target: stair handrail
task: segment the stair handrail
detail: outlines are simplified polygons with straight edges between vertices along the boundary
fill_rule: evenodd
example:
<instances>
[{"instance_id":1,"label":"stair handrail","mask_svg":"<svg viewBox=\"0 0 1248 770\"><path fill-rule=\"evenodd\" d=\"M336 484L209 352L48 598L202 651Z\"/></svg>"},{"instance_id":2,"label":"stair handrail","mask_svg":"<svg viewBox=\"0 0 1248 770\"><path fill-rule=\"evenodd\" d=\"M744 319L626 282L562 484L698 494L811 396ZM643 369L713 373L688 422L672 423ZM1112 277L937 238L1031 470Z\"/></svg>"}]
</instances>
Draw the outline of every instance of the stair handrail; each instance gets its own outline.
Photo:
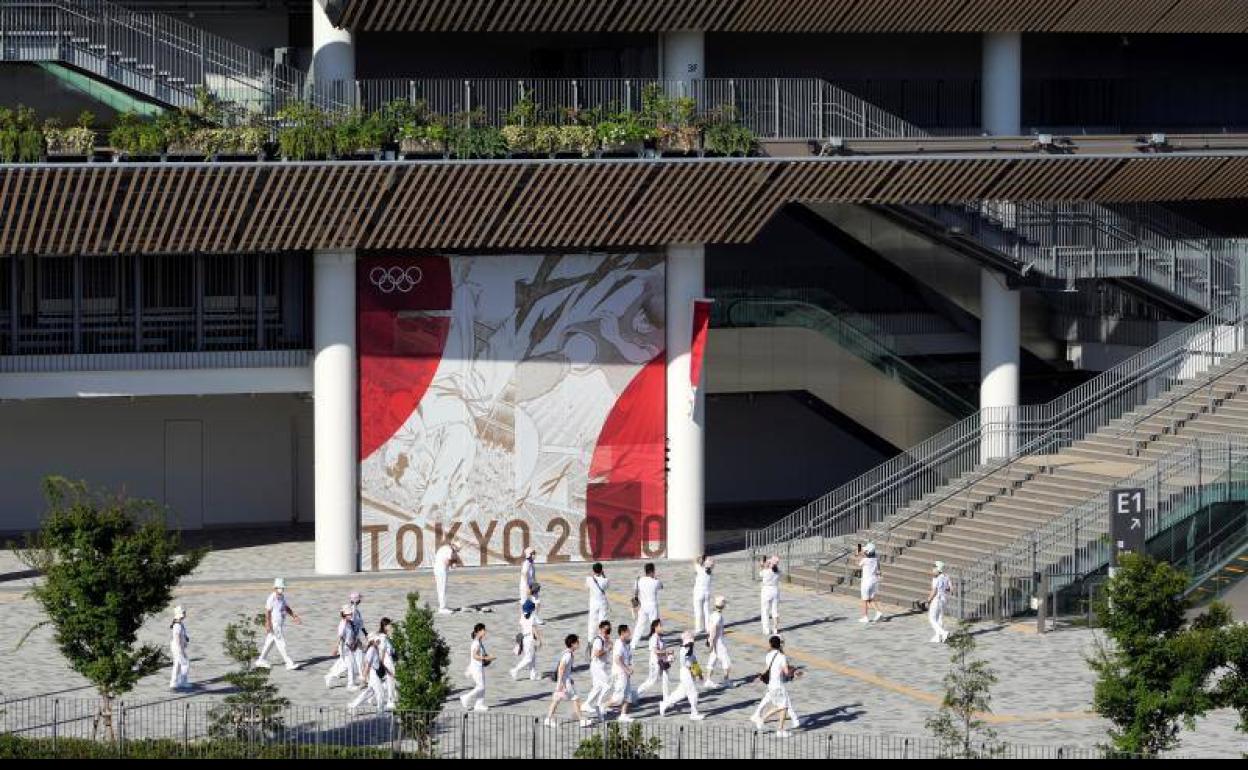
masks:
<instances>
[{"instance_id":1,"label":"stair handrail","mask_svg":"<svg viewBox=\"0 0 1248 770\"><path fill-rule=\"evenodd\" d=\"M813 552L821 551L826 539L861 531L980 466L979 448L985 425L984 412L978 412L805 505L767 527L747 532L747 546L752 553L785 545L790 554L795 550L794 541L819 540L808 547ZM1206 364L1189 360L1188 353L1199 350L1202 335L1221 326L1236 330L1228 354L1245 349L1244 320L1236 297L1204 317L1044 405L1018 407L1018 419L1037 426L1036 435L1061 430L1053 444L1073 443L1147 401L1167 387L1155 387L1163 379L1172 387L1176 368L1180 375L1189 364L1189 379L1200 379L1208 370L1208 356L1201 355ZM1030 446L1030 441L1019 441L1020 446Z\"/></svg>"}]
</instances>

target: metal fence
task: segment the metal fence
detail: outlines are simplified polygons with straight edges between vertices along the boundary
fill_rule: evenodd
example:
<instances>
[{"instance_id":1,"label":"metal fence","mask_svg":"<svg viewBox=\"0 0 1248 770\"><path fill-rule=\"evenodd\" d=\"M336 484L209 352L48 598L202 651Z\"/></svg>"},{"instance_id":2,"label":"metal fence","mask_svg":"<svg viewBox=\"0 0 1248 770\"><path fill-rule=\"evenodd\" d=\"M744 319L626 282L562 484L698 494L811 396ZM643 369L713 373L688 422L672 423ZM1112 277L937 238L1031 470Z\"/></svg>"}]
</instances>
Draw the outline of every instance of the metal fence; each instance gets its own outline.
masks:
<instances>
[{"instance_id":1,"label":"metal fence","mask_svg":"<svg viewBox=\"0 0 1248 770\"><path fill-rule=\"evenodd\" d=\"M271 712L248 708L226 709L221 703L198 700L114 705L111 735L99 717L100 701L39 698L0 703L0 733L38 742L39 756L81 757L91 749L98 756L139 757L169 754L190 758L325 758L378 757L458 759L561 759L576 758L683 759L910 759L956 757L959 751L930 738L798 730L785 740L771 733L715 723L715 715L700 723L689 723L682 712L663 719L640 719L630 725L613 722L582 728L573 722L562 722L555 728L546 727L539 716L501 712L418 714L411 713L353 714L343 708L291 707ZM1092 748L1004 744L995 746L975 744L972 751L985 757L1007 759L1091 759L1105 757L1104 751Z\"/></svg>"},{"instance_id":2,"label":"metal fence","mask_svg":"<svg viewBox=\"0 0 1248 770\"><path fill-rule=\"evenodd\" d=\"M1029 455L1055 452L1097 431L1164 394L1182 393L1223 372L1215 368L1227 358L1248 349L1244 315L1233 300L1206 317L1046 404L982 410L803 507L770 526L747 534L747 547L752 551L780 551L790 559L838 551L844 538L878 524L889 530L893 524L915 517L961 489L994 475L1007 488L1020 459Z\"/></svg>"}]
</instances>

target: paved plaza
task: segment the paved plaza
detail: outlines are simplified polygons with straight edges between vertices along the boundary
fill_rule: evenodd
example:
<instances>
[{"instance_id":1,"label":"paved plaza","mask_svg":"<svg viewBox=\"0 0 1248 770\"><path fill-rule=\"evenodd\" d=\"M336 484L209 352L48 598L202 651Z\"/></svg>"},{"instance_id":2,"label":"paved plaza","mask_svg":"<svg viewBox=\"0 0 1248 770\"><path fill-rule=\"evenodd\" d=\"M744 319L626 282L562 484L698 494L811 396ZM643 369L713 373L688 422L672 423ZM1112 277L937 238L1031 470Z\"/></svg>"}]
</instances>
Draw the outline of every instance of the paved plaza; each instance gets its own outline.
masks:
<instances>
[{"instance_id":1,"label":"paved plaza","mask_svg":"<svg viewBox=\"0 0 1248 770\"><path fill-rule=\"evenodd\" d=\"M209 555L198 572L178 589L176 601L187 608L194 692L173 694L167 690L168 672L148 677L125 700L132 702L208 699L228 691L221 678L231 667L220 648L224 626L240 613L258 614L275 575L287 578L289 601L304 623L287 627L288 646L302 669L292 672L275 664L271 678L295 705L344 707L351 697L340 685L327 691L322 678L330 666L337 610L351 590L362 591L365 620L371 631L382 616L401 618L408 590L433 599L433 581L430 572L370 574L347 578L322 578L312 574L312 542L242 537ZM949 663L947 647L930 643L926 617L900 611L879 624L858 624L859 609L848 600L786 586L782 592L782 620L790 660L806 668L807 674L789 687L794 704L808 723L804 730L924 736L924 720L936 710ZM1072 627L1037 636L1033 624L979 625L979 652L1001 677L993 693L994 714L988 719L1006 741L1029 744L1091 746L1105 740L1106 722L1089 713L1094 678L1083 660L1094 648L1097 633ZM451 646L453 695L447 710L458 710L470 630L475 622L485 622L491 635L486 647L500 659L487 674L487 701L493 710L544 715L553 685L549 677L566 633L585 634L587 597L583 584L587 564L538 565L538 578L543 586L544 645L538 655L546 680L512 682L506 671L515 661L509 648L516 629L516 567L492 567L452 572L450 605L479 608L437 618L439 628ZM767 643L758 620L758 590L745 560L721 561L715 570L715 592L729 597L727 614L736 688L707 691L701 696L707 723L751 729L748 718L762 692L761 685L745 680L762 668ZM52 643L50 628L41 627L16 654L18 663L0 668L0 690L8 701L46 695L69 699L94 697L84 680L69 670ZM12 641L43 618L32 600L23 597L30 578L11 554L0 556L0 598ZM687 563L658 562L666 633L673 641L691 625L692 569ZM1218 712L1201 721L1196 732L1183 734L1183 754L1238 756L1248 745L1231 712ZM625 622L638 563L608 563L613 623ZM148 622L140 638L155 644L167 644L168 613ZM656 691L644 696L635 712L642 720L658 720ZM639 649L634 685L644 679L645 653ZM577 671L581 692L587 692L590 678L582 666ZM683 707L666 721L688 722Z\"/></svg>"}]
</instances>

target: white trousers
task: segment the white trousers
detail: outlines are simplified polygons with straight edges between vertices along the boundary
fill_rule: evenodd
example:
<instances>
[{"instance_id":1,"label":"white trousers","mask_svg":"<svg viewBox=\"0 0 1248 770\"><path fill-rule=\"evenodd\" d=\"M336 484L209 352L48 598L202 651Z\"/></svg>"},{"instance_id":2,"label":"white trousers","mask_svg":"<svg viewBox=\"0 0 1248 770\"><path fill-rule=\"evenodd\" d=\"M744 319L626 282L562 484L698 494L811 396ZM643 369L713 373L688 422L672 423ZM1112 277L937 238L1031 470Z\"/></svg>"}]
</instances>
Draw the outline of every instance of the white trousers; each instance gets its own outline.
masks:
<instances>
[{"instance_id":1,"label":"white trousers","mask_svg":"<svg viewBox=\"0 0 1248 770\"><path fill-rule=\"evenodd\" d=\"M764 633L769 636L779 633L778 617L779 613L779 589L762 589L760 597L760 618Z\"/></svg>"},{"instance_id":2,"label":"white trousers","mask_svg":"<svg viewBox=\"0 0 1248 770\"><path fill-rule=\"evenodd\" d=\"M659 618L658 608L642 605L638 610L630 644L630 648L635 650L642 639L643 635L648 639L650 632L650 626L653 621Z\"/></svg>"},{"instance_id":3,"label":"white trousers","mask_svg":"<svg viewBox=\"0 0 1248 770\"><path fill-rule=\"evenodd\" d=\"M592 685L589 693L584 702L586 707L595 709L601 711L606 705L605 701L611 689L611 680L609 676L591 673L591 679Z\"/></svg>"},{"instance_id":4,"label":"white trousers","mask_svg":"<svg viewBox=\"0 0 1248 770\"><path fill-rule=\"evenodd\" d=\"M387 696L385 686L375 670L370 669L368 673L368 680L367 685L350 704L349 708L354 709L359 707L366 700L371 699L374 703L376 710L381 713L387 702Z\"/></svg>"},{"instance_id":5,"label":"white trousers","mask_svg":"<svg viewBox=\"0 0 1248 770\"><path fill-rule=\"evenodd\" d=\"M334 663L329 672L325 677L327 685L345 673L347 677L347 683L349 687L355 686L359 669L357 660L353 652L341 646L338 659Z\"/></svg>"},{"instance_id":6,"label":"white trousers","mask_svg":"<svg viewBox=\"0 0 1248 770\"><path fill-rule=\"evenodd\" d=\"M438 605L438 610L443 610L447 609L446 600L446 593L448 577L448 570L435 567L433 571L435 581Z\"/></svg>"},{"instance_id":7,"label":"white trousers","mask_svg":"<svg viewBox=\"0 0 1248 770\"><path fill-rule=\"evenodd\" d=\"M649 673L647 679L636 689L639 694L644 693L656 684L661 682L661 691L664 699L668 698L670 690L670 681L669 672L661 670L657 660L651 659L649 666Z\"/></svg>"},{"instance_id":8,"label":"white trousers","mask_svg":"<svg viewBox=\"0 0 1248 770\"><path fill-rule=\"evenodd\" d=\"M184 651L178 650L174 650L172 656L172 667L170 683L170 688L184 688L189 686L189 658Z\"/></svg>"},{"instance_id":9,"label":"white trousers","mask_svg":"<svg viewBox=\"0 0 1248 770\"><path fill-rule=\"evenodd\" d=\"M698 715L698 689L691 672L687 669L682 667L679 679L679 684L675 691L669 696L664 697L664 707L665 711L679 702L683 698L689 702L691 715Z\"/></svg>"},{"instance_id":10,"label":"white trousers","mask_svg":"<svg viewBox=\"0 0 1248 770\"><path fill-rule=\"evenodd\" d=\"M945 601L942 599L936 599L929 605L928 614L929 623L937 636L943 637L946 633L943 624L943 618L945 606Z\"/></svg>"},{"instance_id":11,"label":"white trousers","mask_svg":"<svg viewBox=\"0 0 1248 770\"><path fill-rule=\"evenodd\" d=\"M604 603L589 603L587 623L587 633L583 643L587 651L591 648L593 640L598 634L598 624L608 619L608 606Z\"/></svg>"},{"instance_id":12,"label":"white trousers","mask_svg":"<svg viewBox=\"0 0 1248 770\"><path fill-rule=\"evenodd\" d=\"M485 684L483 671L474 669L468 669L467 674L474 684L474 688L470 691L461 696L461 702L465 709L472 709L478 703L484 703L485 695Z\"/></svg>"},{"instance_id":13,"label":"white trousers","mask_svg":"<svg viewBox=\"0 0 1248 770\"><path fill-rule=\"evenodd\" d=\"M786 689L782 687L770 687L756 707L753 718L762 718L764 709L768 707L774 708L783 707L787 709L786 714L792 721L794 727L800 727L800 718L792 704Z\"/></svg>"},{"instance_id":14,"label":"white trousers","mask_svg":"<svg viewBox=\"0 0 1248 770\"><path fill-rule=\"evenodd\" d=\"M705 669L705 675L708 681L712 679L716 665L721 667L726 679L729 676L732 664L726 642L721 636L710 652Z\"/></svg>"},{"instance_id":15,"label":"white trousers","mask_svg":"<svg viewBox=\"0 0 1248 770\"><path fill-rule=\"evenodd\" d=\"M693 611L695 626L695 634L700 633L707 629L709 617L711 613L711 598L709 594L700 594L695 592L693 595Z\"/></svg>"},{"instance_id":16,"label":"white trousers","mask_svg":"<svg viewBox=\"0 0 1248 770\"><path fill-rule=\"evenodd\" d=\"M265 661L268 653L271 648L275 647L283 658L287 666L293 667L295 664L288 654L283 629L280 625L273 627L271 631L267 634L260 654L257 660Z\"/></svg>"},{"instance_id":17,"label":"white trousers","mask_svg":"<svg viewBox=\"0 0 1248 770\"><path fill-rule=\"evenodd\" d=\"M527 667L530 675L536 675L537 671L536 660L536 648L534 636L526 635L523 641L520 661L510 671L513 678Z\"/></svg>"}]
</instances>

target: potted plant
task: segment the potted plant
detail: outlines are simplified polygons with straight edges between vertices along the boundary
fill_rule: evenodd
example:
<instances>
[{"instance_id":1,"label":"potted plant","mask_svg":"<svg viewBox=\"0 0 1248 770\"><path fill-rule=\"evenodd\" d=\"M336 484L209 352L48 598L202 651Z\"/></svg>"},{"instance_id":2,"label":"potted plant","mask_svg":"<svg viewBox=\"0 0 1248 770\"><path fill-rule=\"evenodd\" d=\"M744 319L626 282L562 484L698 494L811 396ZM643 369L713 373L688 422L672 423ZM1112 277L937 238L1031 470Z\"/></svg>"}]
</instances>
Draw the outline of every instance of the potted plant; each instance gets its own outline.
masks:
<instances>
[{"instance_id":1,"label":"potted plant","mask_svg":"<svg viewBox=\"0 0 1248 770\"><path fill-rule=\"evenodd\" d=\"M695 99L688 97L665 100L663 108L657 118L656 128L657 150L662 154L671 154L688 155L697 153L701 147L701 137L702 129L697 120Z\"/></svg>"},{"instance_id":2,"label":"potted plant","mask_svg":"<svg viewBox=\"0 0 1248 770\"><path fill-rule=\"evenodd\" d=\"M333 147L333 154L340 158L364 157L370 159L379 159L383 151L383 147L391 141L388 131L387 120L378 112L367 114L358 110L353 110L332 123Z\"/></svg>"},{"instance_id":3,"label":"potted plant","mask_svg":"<svg viewBox=\"0 0 1248 770\"><path fill-rule=\"evenodd\" d=\"M79 115L75 125L68 128L62 128L55 119L49 119L45 122L43 130L47 156L51 158L63 159L68 158L85 158L89 161L94 153L96 134L91 127L95 118L92 112L83 110Z\"/></svg>"},{"instance_id":4,"label":"potted plant","mask_svg":"<svg viewBox=\"0 0 1248 770\"><path fill-rule=\"evenodd\" d=\"M485 159L503 157L508 153L508 145L500 129L485 124L482 111L475 110L470 112L462 112L453 117L448 133L448 149L457 159Z\"/></svg>"},{"instance_id":5,"label":"potted plant","mask_svg":"<svg viewBox=\"0 0 1248 770\"><path fill-rule=\"evenodd\" d=\"M128 111L118 115L116 122L109 134L109 143L113 153L114 163L125 159L157 159L166 151L165 135L155 121L145 120L134 112Z\"/></svg>"},{"instance_id":6,"label":"potted plant","mask_svg":"<svg viewBox=\"0 0 1248 770\"><path fill-rule=\"evenodd\" d=\"M446 124L437 119L427 124L407 123L400 128L398 136L400 153L405 156L433 156L446 157L449 134Z\"/></svg>"},{"instance_id":7,"label":"potted plant","mask_svg":"<svg viewBox=\"0 0 1248 770\"><path fill-rule=\"evenodd\" d=\"M511 156L530 156L553 153L553 149L549 150L543 148L539 135L541 128L538 124L538 107L529 96L524 96L504 115L504 126L499 130Z\"/></svg>"},{"instance_id":8,"label":"potted plant","mask_svg":"<svg viewBox=\"0 0 1248 770\"><path fill-rule=\"evenodd\" d=\"M195 124L191 117L190 113L181 110L174 112L164 112L154 120L154 130L160 134L163 158L174 157L203 157L203 153L199 152L192 144L190 140L196 128Z\"/></svg>"},{"instance_id":9,"label":"potted plant","mask_svg":"<svg viewBox=\"0 0 1248 770\"><path fill-rule=\"evenodd\" d=\"M590 157L596 152L600 145L595 127L590 125L569 124L558 127L558 138L559 152L586 158Z\"/></svg>"},{"instance_id":10,"label":"potted plant","mask_svg":"<svg viewBox=\"0 0 1248 770\"><path fill-rule=\"evenodd\" d=\"M19 105L15 111L0 107L0 160L6 163L32 163L41 161L46 151L44 133L36 122L35 110Z\"/></svg>"},{"instance_id":11,"label":"potted plant","mask_svg":"<svg viewBox=\"0 0 1248 770\"><path fill-rule=\"evenodd\" d=\"M755 152L757 145L757 138L752 130L738 122L735 109L731 106L726 105L713 112L705 127L703 137L705 150L708 154L723 156L749 156Z\"/></svg>"},{"instance_id":12,"label":"potted plant","mask_svg":"<svg viewBox=\"0 0 1248 770\"><path fill-rule=\"evenodd\" d=\"M300 102L294 102L284 107L277 113L281 126L277 133L277 142L280 156L286 160L300 161L326 158L334 152L335 146L334 127L326 114L315 106Z\"/></svg>"},{"instance_id":13,"label":"potted plant","mask_svg":"<svg viewBox=\"0 0 1248 770\"><path fill-rule=\"evenodd\" d=\"M215 161L224 156L231 157L253 158L263 160L266 154L265 149L268 139L268 132L263 126L257 125L214 128L201 128L194 131L190 138L189 143L196 153Z\"/></svg>"},{"instance_id":14,"label":"potted plant","mask_svg":"<svg viewBox=\"0 0 1248 770\"><path fill-rule=\"evenodd\" d=\"M611 116L597 123L594 127L596 136L600 144L603 156L625 156L640 157L644 152L646 143L652 136L652 132L645 126L637 113L623 112Z\"/></svg>"}]
</instances>

